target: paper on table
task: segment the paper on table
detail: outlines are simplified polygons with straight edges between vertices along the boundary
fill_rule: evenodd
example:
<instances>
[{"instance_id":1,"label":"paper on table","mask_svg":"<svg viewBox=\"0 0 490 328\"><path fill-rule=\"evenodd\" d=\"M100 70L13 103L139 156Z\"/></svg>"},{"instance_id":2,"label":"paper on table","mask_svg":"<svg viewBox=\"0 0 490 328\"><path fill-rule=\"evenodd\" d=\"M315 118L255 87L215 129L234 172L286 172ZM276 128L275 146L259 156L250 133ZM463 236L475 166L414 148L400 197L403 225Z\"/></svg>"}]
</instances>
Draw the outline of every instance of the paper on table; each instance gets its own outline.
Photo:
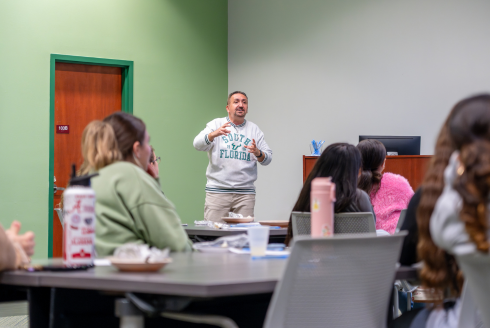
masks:
<instances>
[{"instance_id":1,"label":"paper on table","mask_svg":"<svg viewBox=\"0 0 490 328\"><path fill-rule=\"evenodd\" d=\"M239 223L234 225L230 225L230 227L250 227L261 226L261 224L257 222L253 222L251 223Z\"/></svg>"},{"instance_id":2,"label":"paper on table","mask_svg":"<svg viewBox=\"0 0 490 328\"><path fill-rule=\"evenodd\" d=\"M266 250L266 257L267 255L276 256L285 256L290 255L290 252L285 250L283 251ZM249 254L251 253L249 248L245 249L240 249L231 247L230 246L229 251L236 254Z\"/></svg>"},{"instance_id":3,"label":"paper on table","mask_svg":"<svg viewBox=\"0 0 490 328\"><path fill-rule=\"evenodd\" d=\"M95 259L94 261L94 265L97 266L110 266L111 264L111 262L107 259Z\"/></svg>"}]
</instances>

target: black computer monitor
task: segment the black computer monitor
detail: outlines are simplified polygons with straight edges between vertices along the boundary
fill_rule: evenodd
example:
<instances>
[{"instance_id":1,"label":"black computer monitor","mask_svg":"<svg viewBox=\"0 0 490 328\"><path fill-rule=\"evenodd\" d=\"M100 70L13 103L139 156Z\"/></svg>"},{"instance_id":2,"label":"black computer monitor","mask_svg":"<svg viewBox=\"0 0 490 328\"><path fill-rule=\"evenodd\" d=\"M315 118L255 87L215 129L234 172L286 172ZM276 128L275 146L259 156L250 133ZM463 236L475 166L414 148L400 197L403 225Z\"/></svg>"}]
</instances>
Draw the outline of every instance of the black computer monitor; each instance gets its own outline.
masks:
<instances>
[{"instance_id":1,"label":"black computer monitor","mask_svg":"<svg viewBox=\"0 0 490 328\"><path fill-rule=\"evenodd\" d=\"M420 155L420 151L421 137L419 136L375 136L359 135L359 142L369 139L374 139L382 142L385 146L388 155Z\"/></svg>"}]
</instances>

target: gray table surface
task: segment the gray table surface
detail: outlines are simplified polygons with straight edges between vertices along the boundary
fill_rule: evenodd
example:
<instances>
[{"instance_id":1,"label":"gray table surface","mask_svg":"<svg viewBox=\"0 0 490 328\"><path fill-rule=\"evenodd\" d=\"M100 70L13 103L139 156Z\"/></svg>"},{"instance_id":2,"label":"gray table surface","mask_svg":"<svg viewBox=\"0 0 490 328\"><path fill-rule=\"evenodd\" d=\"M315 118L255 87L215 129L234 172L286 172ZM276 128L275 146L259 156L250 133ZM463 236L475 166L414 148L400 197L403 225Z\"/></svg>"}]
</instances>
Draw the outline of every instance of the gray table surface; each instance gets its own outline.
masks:
<instances>
[{"instance_id":1,"label":"gray table surface","mask_svg":"<svg viewBox=\"0 0 490 328\"><path fill-rule=\"evenodd\" d=\"M124 273L111 266L103 266L83 271L59 272L38 272L12 271L0 273L0 284L19 285L23 286L86 289L123 292L136 292L193 297L210 297L243 295L273 292L277 282L281 279L287 260L283 259L267 259L253 260L247 255L228 254L196 253L175 253L171 255L174 261L156 273ZM410 279L416 277L416 268L402 267L397 270L396 279ZM36 261L38 263L61 263L60 259Z\"/></svg>"},{"instance_id":2,"label":"gray table surface","mask_svg":"<svg viewBox=\"0 0 490 328\"><path fill-rule=\"evenodd\" d=\"M247 230L241 229L216 229L205 226L188 226L184 228L188 235L207 236L218 237L231 235L242 234L247 233ZM281 228L279 229L271 229L269 234L272 236L286 236L287 232L287 228Z\"/></svg>"}]
</instances>

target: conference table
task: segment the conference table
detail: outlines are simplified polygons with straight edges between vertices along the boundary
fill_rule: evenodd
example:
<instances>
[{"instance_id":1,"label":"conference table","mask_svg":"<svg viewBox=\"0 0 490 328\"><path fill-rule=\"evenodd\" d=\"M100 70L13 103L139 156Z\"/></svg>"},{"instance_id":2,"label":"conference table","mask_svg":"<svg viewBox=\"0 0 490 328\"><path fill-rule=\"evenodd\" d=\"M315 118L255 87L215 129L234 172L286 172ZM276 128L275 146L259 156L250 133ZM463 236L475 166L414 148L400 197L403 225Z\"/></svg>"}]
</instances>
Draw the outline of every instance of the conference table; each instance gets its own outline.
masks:
<instances>
[{"instance_id":1,"label":"conference table","mask_svg":"<svg viewBox=\"0 0 490 328\"><path fill-rule=\"evenodd\" d=\"M272 293L277 283L281 278L287 263L287 259L262 259L254 260L248 255L242 255L230 253L194 253L171 253L172 262L158 272L152 273L124 273L111 266L100 266L84 271L68 271L64 272L42 271L35 272L21 271L11 271L0 273L0 284L29 287L29 291L52 288L81 289L119 293L124 297L124 292L145 293L179 297L202 298L210 298ZM46 308L46 298L34 296L30 296L29 312L32 319L36 318L37 326L42 326L42 320L37 318L44 315L39 311ZM416 269L411 267L398 267L395 279L416 279L417 275ZM34 264L60 264L62 259L35 260Z\"/></svg>"}]
</instances>

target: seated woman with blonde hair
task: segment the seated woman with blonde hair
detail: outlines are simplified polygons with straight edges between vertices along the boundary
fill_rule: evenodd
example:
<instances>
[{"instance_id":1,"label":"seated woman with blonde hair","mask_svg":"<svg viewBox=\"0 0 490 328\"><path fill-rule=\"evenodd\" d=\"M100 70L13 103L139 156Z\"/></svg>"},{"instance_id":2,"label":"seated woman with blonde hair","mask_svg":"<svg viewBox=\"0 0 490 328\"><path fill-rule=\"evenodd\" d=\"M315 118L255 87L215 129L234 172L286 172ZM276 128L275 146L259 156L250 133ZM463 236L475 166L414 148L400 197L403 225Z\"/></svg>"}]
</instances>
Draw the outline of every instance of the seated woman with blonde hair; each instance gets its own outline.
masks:
<instances>
[{"instance_id":1,"label":"seated woman with blonde hair","mask_svg":"<svg viewBox=\"0 0 490 328\"><path fill-rule=\"evenodd\" d=\"M98 176L91 178L92 187L96 194L96 250L98 256L112 255L114 251L118 246L128 243L142 243L162 249L167 247L174 251L187 251L192 249L192 244L182 226L181 221L172 203L165 197L160 188L159 182L154 170L148 171L148 167L151 150L149 143L150 138L143 121L129 114L118 112L106 117L103 122L98 121L90 123L84 130L82 151L84 158L84 162L81 173L98 172Z\"/></svg>"}]
</instances>

